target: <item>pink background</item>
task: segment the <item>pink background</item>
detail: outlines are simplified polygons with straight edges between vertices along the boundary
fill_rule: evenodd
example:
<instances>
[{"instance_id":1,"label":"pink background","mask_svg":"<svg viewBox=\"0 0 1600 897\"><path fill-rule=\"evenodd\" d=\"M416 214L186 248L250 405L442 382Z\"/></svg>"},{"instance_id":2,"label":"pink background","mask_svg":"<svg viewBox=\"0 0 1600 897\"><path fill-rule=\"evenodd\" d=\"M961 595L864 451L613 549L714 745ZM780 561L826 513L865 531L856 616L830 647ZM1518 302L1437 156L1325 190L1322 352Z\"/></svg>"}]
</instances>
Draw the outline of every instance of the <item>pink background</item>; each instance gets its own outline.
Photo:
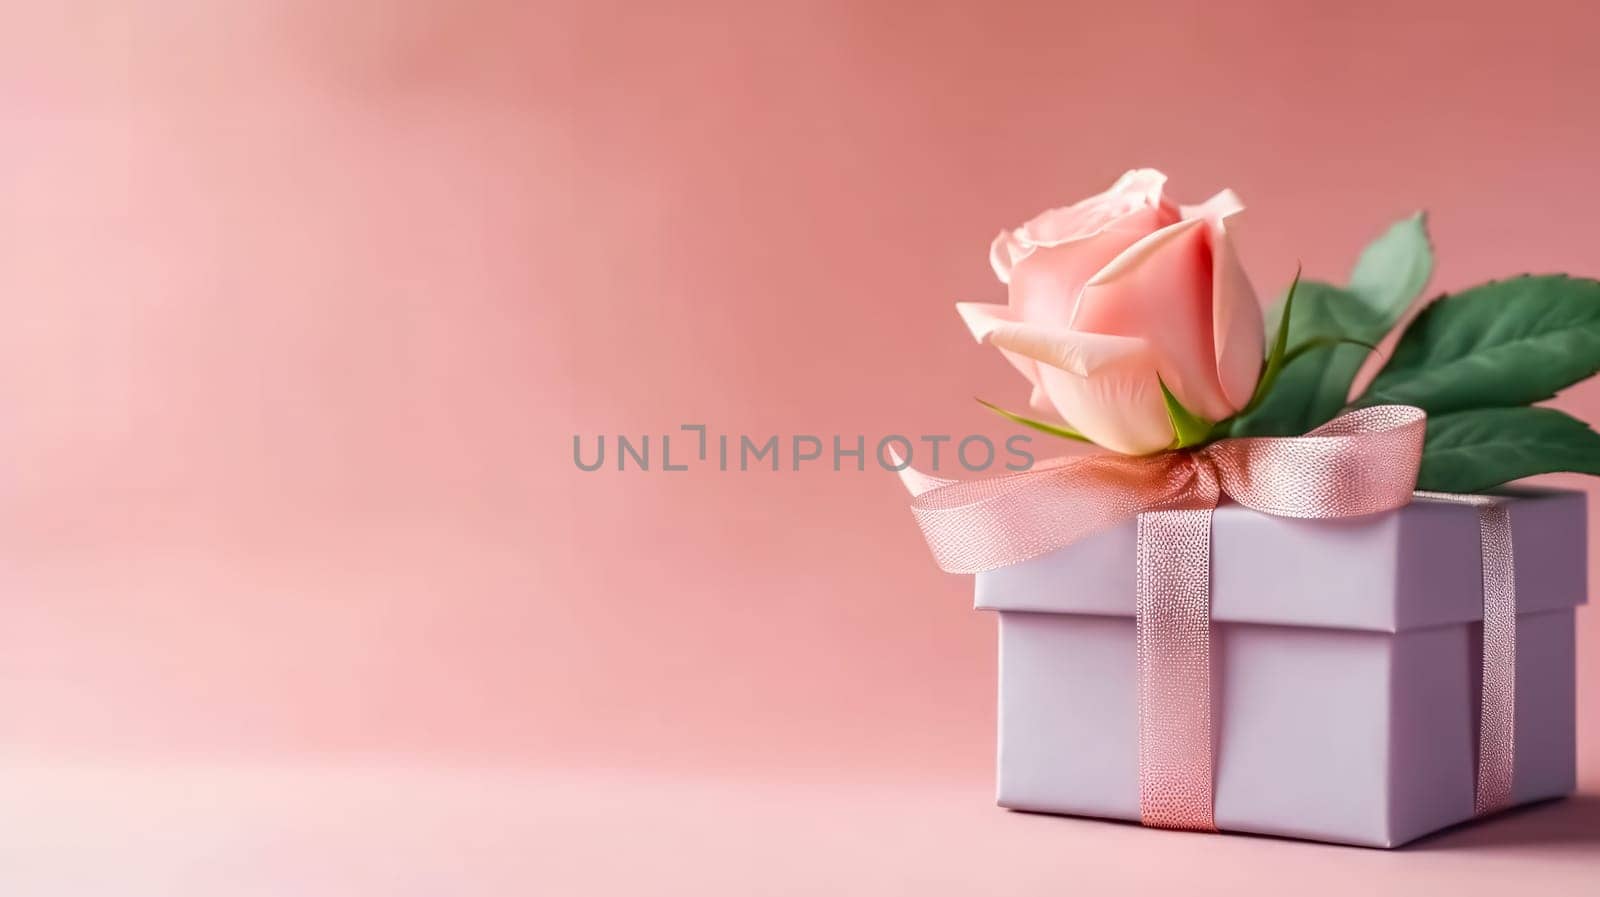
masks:
<instances>
[{"instance_id":1,"label":"pink background","mask_svg":"<svg viewBox=\"0 0 1600 897\"><path fill-rule=\"evenodd\" d=\"M999 814L987 805L995 688L993 623L969 610L969 581L934 570L892 477L874 471L582 473L572 463L572 435L663 433L692 422L729 434L1013 433L970 400L976 394L1020 407L1025 386L991 351L971 344L950 304L1003 297L986 264L986 243L1000 227L1101 188L1130 165L1161 166L1189 202L1231 185L1249 205L1241 251L1261 293L1275 296L1301 260L1309 276L1340 279L1364 241L1413 208L1429 209L1445 290L1525 270L1598 275L1600 16L1589 3L1396 3L530 4L482 2L6 4L0 36L0 576L0 743L14 770L79 764L107 771L287 767L524 768L559 784L529 793L559 832L591 832L552 808L592 802L581 777L632 769L715 827L716 788L703 806L670 791L684 781L833 782L850 817L851 783L934 782L967 790L937 812ZM1581 781L1593 793L1600 777L1600 615L1580 615ZM1032 819L1039 851L1057 830L1144 848L1137 830ZM1600 422L1600 381L1567 392L1556 405ZM49 781L20 775L42 807L63 807ZM298 779L282 792L335 801L325 783ZM108 797L106 850L123 844ZM1567 811L1600 828L1594 798ZM805 868L830 869L825 841ZM173 827L213 825L173 811ZM82 831L64 824L61 857Z\"/></svg>"}]
</instances>

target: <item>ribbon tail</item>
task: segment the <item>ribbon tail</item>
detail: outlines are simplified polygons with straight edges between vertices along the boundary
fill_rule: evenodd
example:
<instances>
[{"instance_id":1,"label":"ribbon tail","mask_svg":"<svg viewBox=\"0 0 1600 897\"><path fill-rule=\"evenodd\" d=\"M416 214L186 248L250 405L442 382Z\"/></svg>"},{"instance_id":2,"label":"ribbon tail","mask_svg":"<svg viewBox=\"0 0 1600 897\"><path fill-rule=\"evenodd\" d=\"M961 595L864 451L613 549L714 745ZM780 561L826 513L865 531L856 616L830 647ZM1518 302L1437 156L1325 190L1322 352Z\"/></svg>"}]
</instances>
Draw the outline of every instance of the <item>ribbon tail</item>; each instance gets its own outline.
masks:
<instances>
[{"instance_id":1,"label":"ribbon tail","mask_svg":"<svg viewBox=\"0 0 1600 897\"><path fill-rule=\"evenodd\" d=\"M1517 608L1514 551L1509 507L1493 496L1418 492L1417 497L1473 506L1477 509L1481 550L1483 607L1481 681L1474 808L1475 815L1486 815L1507 808L1514 803Z\"/></svg>"},{"instance_id":2,"label":"ribbon tail","mask_svg":"<svg viewBox=\"0 0 1600 897\"><path fill-rule=\"evenodd\" d=\"M1482 554L1484 603L1479 748L1474 810L1481 815L1501 810L1513 804L1515 724L1516 640L1517 613L1513 548L1509 512L1504 504L1495 503L1479 507L1480 538Z\"/></svg>"},{"instance_id":3,"label":"ribbon tail","mask_svg":"<svg viewBox=\"0 0 1600 897\"><path fill-rule=\"evenodd\" d=\"M956 480L939 477L924 473L912 467L908 460L904 459L894 447L890 445L889 450L895 470L909 494L915 497L937 488L954 484Z\"/></svg>"}]
</instances>

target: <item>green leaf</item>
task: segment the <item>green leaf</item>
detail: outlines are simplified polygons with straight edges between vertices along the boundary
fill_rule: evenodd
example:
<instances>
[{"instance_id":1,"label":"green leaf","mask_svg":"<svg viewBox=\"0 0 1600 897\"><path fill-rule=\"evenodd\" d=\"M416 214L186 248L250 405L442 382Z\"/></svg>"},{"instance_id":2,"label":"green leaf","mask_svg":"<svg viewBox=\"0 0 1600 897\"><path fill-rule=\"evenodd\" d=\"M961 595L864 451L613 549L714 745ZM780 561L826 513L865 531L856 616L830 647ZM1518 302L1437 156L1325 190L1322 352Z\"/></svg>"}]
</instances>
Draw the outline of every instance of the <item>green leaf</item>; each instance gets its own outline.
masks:
<instances>
[{"instance_id":1,"label":"green leaf","mask_svg":"<svg viewBox=\"0 0 1600 897\"><path fill-rule=\"evenodd\" d=\"M1360 405L1399 403L1416 405L1434 414L1466 409L1524 405L1551 398L1557 391L1600 372L1600 281L1552 275L1519 277L1486 284L1440 299L1426 308L1405 331L1393 355L1360 400Z\"/></svg>"},{"instance_id":2,"label":"green leaf","mask_svg":"<svg viewBox=\"0 0 1600 897\"><path fill-rule=\"evenodd\" d=\"M1428 417L1418 489L1458 493L1477 492L1517 479L1538 474L1563 471L1600 475L1600 435L1578 420L1554 409L1541 407L1511 407L1468 410Z\"/></svg>"},{"instance_id":3,"label":"green leaf","mask_svg":"<svg viewBox=\"0 0 1600 897\"><path fill-rule=\"evenodd\" d=\"M1393 225L1363 252L1353 269L1349 289L1311 280L1299 282L1288 330L1291 345L1311 346L1283 364L1283 370L1260 403L1233 423L1234 435L1299 435L1332 418L1347 404L1352 383L1368 353L1364 346L1379 343L1414 300L1431 273L1433 261L1421 212ZM1268 326L1281 326L1287 301L1269 311Z\"/></svg>"},{"instance_id":4,"label":"green leaf","mask_svg":"<svg viewBox=\"0 0 1600 897\"><path fill-rule=\"evenodd\" d=\"M1204 443L1210 436L1213 426L1211 422L1197 416L1184 407L1173 394L1162 379L1158 375L1158 382L1162 391L1169 419L1176 435L1172 448L1180 449Z\"/></svg>"},{"instance_id":5,"label":"green leaf","mask_svg":"<svg viewBox=\"0 0 1600 897\"><path fill-rule=\"evenodd\" d=\"M1071 428L1034 419L1006 410L978 397L978 402L990 410L1003 417L1014 422L1051 435L1088 443L1092 442L1089 438Z\"/></svg>"},{"instance_id":6,"label":"green leaf","mask_svg":"<svg viewBox=\"0 0 1600 897\"><path fill-rule=\"evenodd\" d=\"M1233 428L1234 435L1267 436L1299 435L1334 417L1346 403L1350 385L1365 358L1365 350L1335 342L1317 343L1344 339L1379 340L1391 324L1345 289L1315 281L1301 281L1296 291L1297 300L1289 326L1290 339L1297 345L1316 344L1291 361L1286 360L1278 377L1256 407L1238 417Z\"/></svg>"},{"instance_id":7,"label":"green leaf","mask_svg":"<svg viewBox=\"0 0 1600 897\"><path fill-rule=\"evenodd\" d=\"M1420 211L1396 223L1362 252L1350 275L1349 289L1371 308L1389 311L1390 327L1421 293L1431 276L1434 262L1426 226L1426 214Z\"/></svg>"}]
</instances>

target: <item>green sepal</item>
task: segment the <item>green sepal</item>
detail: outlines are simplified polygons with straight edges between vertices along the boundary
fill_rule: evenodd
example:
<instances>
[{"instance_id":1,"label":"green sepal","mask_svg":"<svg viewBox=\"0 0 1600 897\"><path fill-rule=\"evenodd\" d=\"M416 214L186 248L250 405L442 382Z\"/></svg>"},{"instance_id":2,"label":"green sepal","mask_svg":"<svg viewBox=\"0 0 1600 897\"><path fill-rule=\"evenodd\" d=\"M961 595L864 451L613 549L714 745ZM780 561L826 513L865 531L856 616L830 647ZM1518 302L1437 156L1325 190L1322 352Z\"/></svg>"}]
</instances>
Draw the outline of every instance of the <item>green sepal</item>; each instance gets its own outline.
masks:
<instances>
[{"instance_id":1,"label":"green sepal","mask_svg":"<svg viewBox=\"0 0 1600 897\"><path fill-rule=\"evenodd\" d=\"M1093 443L1088 437L1068 427L1034 419L1007 410L980 398L974 398L980 404L997 414L1011 421L1047 434L1087 443Z\"/></svg>"},{"instance_id":2,"label":"green sepal","mask_svg":"<svg viewBox=\"0 0 1600 897\"><path fill-rule=\"evenodd\" d=\"M1214 424L1192 413L1182 405L1158 374L1158 383L1162 391L1167 413L1175 434L1175 439L1170 448L1176 450L1203 444L1208 440L1212 432Z\"/></svg>"},{"instance_id":3,"label":"green sepal","mask_svg":"<svg viewBox=\"0 0 1600 897\"><path fill-rule=\"evenodd\" d=\"M1291 362L1310 351L1331 346L1346 345L1358 346L1366 349L1369 354L1378 352L1379 348L1374 344L1356 339L1337 337L1318 337L1304 341L1288 352L1284 360L1285 365Z\"/></svg>"},{"instance_id":4,"label":"green sepal","mask_svg":"<svg viewBox=\"0 0 1600 897\"><path fill-rule=\"evenodd\" d=\"M1239 414L1247 414L1256 408L1270 391L1282 370L1289 360L1287 349L1294 294L1299 284L1302 271L1298 264L1296 272L1282 303L1276 336L1270 349L1254 394Z\"/></svg>"}]
</instances>

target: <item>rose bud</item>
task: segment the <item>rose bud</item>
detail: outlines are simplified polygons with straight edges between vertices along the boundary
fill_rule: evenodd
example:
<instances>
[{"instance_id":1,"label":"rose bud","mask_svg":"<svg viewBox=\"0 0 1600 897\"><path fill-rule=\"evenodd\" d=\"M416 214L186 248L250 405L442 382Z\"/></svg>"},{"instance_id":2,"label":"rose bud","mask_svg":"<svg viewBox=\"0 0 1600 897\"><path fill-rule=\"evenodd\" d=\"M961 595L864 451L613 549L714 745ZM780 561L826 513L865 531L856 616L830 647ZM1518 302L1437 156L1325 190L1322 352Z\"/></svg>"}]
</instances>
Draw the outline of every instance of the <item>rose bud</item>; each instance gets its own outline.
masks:
<instances>
[{"instance_id":1,"label":"rose bud","mask_svg":"<svg viewBox=\"0 0 1600 897\"><path fill-rule=\"evenodd\" d=\"M1094 442L1120 453L1143 454L1171 448L1175 437L1161 389L1162 382L1191 413L1213 422L1232 416L1251 400L1264 359L1261 309L1230 242L1226 221L1243 207L1230 189L1197 206L1179 206L1163 195L1166 175L1151 169L1129 171L1104 193L1042 214L994 239L990 256L997 277L1009 286L1007 304L958 303L958 309L975 338L994 345L1032 384L1031 408L1058 418Z\"/></svg>"}]
</instances>

